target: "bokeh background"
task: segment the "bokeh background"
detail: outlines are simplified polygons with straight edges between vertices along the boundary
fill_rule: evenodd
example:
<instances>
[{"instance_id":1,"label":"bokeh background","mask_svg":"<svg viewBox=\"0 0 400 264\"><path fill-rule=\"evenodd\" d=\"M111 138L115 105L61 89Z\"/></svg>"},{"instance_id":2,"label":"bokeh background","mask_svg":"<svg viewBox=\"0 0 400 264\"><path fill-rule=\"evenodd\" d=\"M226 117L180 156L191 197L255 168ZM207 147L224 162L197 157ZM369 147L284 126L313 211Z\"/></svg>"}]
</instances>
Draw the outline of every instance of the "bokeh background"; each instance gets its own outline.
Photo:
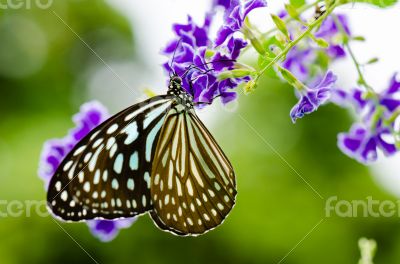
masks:
<instances>
[{"instance_id":1,"label":"bokeh background","mask_svg":"<svg viewBox=\"0 0 400 264\"><path fill-rule=\"evenodd\" d=\"M370 169L342 155L336 145L336 133L348 130L352 121L349 113L332 105L321 108L318 112L293 125L287 114L296 101L291 88L274 80L264 79L257 91L249 96L240 96L238 103L227 108L217 104L202 110L200 114L230 159L236 170L239 194L237 204L225 223L214 231L197 238L181 238L159 231L147 216L142 217L130 228L122 231L116 239L109 243L102 243L92 236L85 224L62 224L62 229L49 217L41 217L33 212L31 216L7 217L0 218L0 264L35 263L222 263L278 263L288 254L281 263L305 264L318 263L356 263L359 257L357 242L360 237L364 236L376 239L378 246L377 263L397 263L400 258L400 223L398 217L386 218L325 218L325 200L333 195L348 200L365 200L369 195L378 200L396 200L400 189L396 176L399 167L397 158ZM43 142L50 138L63 137L72 125L71 116L78 111L81 104L92 99L100 100L114 113L144 98L146 87L158 92L165 91L166 78L162 73L160 63L165 60L158 52L172 35L170 27L173 22L184 22L189 12L200 22L210 3L206 1L182 0L114 0L64 0L54 2L49 9L32 8L0 9L0 200L41 201L46 197L43 183L37 176L38 163ZM384 58L380 66L373 66L366 72L374 85L385 88L392 73L399 69L396 35L387 28L395 26L397 7L385 11L363 6L342 11L352 16L353 30L373 40L355 50L367 60L374 55ZM353 85L355 76L352 65L346 60L335 66L343 85ZM258 13L254 19L268 27L267 12L281 8L283 3L273 1L269 10Z\"/></svg>"}]
</instances>

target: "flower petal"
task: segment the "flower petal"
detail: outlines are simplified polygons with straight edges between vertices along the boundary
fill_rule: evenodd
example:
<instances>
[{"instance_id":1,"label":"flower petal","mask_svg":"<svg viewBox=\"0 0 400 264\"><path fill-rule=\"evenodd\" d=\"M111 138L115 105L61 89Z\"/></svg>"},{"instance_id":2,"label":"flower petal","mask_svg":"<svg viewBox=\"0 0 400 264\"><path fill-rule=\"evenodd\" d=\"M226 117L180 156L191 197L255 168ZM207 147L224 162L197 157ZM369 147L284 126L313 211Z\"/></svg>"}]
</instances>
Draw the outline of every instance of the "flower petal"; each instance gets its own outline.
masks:
<instances>
[{"instance_id":1,"label":"flower petal","mask_svg":"<svg viewBox=\"0 0 400 264\"><path fill-rule=\"evenodd\" d=\"M98 238L103 242L108 242L114 239L118 234L120 229L127 228L128 228L135 222L137 218L126 218L128 219L114 220L100 220L88 221L88 225L93 235Z\"/></svg>"},{"instance_id":2,"label":"flower petal","mask_svg":"<svg viewBox=\"0 0 400 264\"><path fill-rule=\"evenodd\" d=\"M386 142L383 138L383 134L382 134L377 137L377 142L379 146L382 150L386 156L390 156L394 155L397 151L397 148L395 144L390 143ZM390 136L392 135L387 135Z\"/></svg>"},{"instance_id":3,"label":"flower petal","mask_svg":"<svg viewBox=\"0 0 400 264\"><path fill-rule=\"evenodd\" d=\"M313 105L310 101L308 97L304 96L302 97L301 97L299 101L291 110L290 115L293 123L295 123L298 118L300 118L304 117L305 114L308 114L314 112L316 109L315 105Z\"/></svg>"},{"instance_id":4,"label":"flower petal","mask_svg":"<svg viewBox=\"0 0 400 264\"><path fill-rule=\"evenodd\" d=\"M244 4L244 9L243 18L247 17L248 14L253 10L257 8L266 7L267 5L266 1L262 0L249 0L251 1L246 1L245 6Z\"/></svg>"},{"instance_id":5,"label":"flower petal","mask_svg":"<svg viewBox=\"0 0 400 264\"><path fill-rule=\"evenodd\" d=\"M217 34L217 37L215 41L215 46L217 47L221 45L226 41L228 37L232 35L235 31L231 28L227 26L224 26L220 28Z\"/></svg>"},{"instance_id":6,"label":"flower petal","mask_svg":"<svg viewBox=\"0 0 400 264\"><path fill-rule=\"evenodd\" d=\"M216 6L222 6L226 9L229 9L231 1L229 0L214 0L213 5Z\"/></svg>"},{"instance_id":7,"label":"flower petal","mask_svg":"<svg viewBox=\"0 0 400 264\"><path fill-rule=\"evenodd\" d=\"M392 94L397 93L400 89L400 82L397 81L397 74L394 74L394 75L391 80L390 83L388 90L384 93L386 94Z\"/></svg>"},{"instance_id":8,"label":"flower petal","mask_svg":"<svg viewBox=\"0 0 400 264\"><path fill-rule=\"evenodd\" d=\"M331 88L337 80L337 76L333 74L333 72L332 71L328 71L321 82L313 89Z\"/></svg>"}]
</instances>

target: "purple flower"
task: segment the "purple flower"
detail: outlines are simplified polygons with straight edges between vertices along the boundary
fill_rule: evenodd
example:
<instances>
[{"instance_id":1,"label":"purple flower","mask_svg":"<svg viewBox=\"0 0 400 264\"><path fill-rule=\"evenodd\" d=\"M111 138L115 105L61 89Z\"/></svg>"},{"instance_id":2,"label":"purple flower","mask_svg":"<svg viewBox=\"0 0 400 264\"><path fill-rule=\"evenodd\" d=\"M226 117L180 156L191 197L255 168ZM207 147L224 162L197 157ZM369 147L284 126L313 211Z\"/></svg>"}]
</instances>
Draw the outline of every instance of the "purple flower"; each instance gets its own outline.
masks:
<instances>
[{"instance_id":1,"label":"purple flower","mask_svg":"<svg viewBox=\"0 0 400 264\"><path fill-rule=\"evenodd\" d=\"M208 47L211 43L208 36L210 25L212 18L211 14L207 14L204 23L202 27L196 25L191 16L188 16L188 24L173 24L173 30L176 36L162 51L163 54L170 57L175 53L174 62L171 69L169 62L165 62L164 66L165 69L169 74L172 70L177 73L181 73L185 71L185 69L193 63L195 55L199 48Z\"/></svg>"},{"instance_id":2,"label":"purple flower","mask_svg":"<svg viewBox=\"0 0 400 264\"><path fill-rule=\"evenodd\" d=\"M76 125L76 127L70 130L68 135L66 137L59 139L52 139L45 142L42 150L38 173L45 183L46 190L48 185L56 170L64 158L72 149L78 141L79 141L94 128L107 118L110 116L106 108L98 102L91 102L83 105L82 104L80 113L73 116L73 120Z\"/></svg>"},{"instance_id":3,"label":"purple flower","mask_svg":"<svg viewBox=\"0 0 400 264\"><path fill-rule=\"evenodd\" d=\"M399 108L400 104L400 83L397 79L397 74L394 74L387 89L378 94L375 94L376 98L371 97L367 98L368 92L360 89L359 88L355 88L349 91L345 91L338 88L335 92L336 94L334 102L335 103L342 106L346 106L349 105L354 106L357 112L365 116L364 119L368 121L371 116L373 115L377 108L377 106L383 106L385 110L383 116L388 117L395 111Z\"/></svg>"},{"instance_id":4,"label":"purple flower","mask_svg":"<svg viewBox=\"0 0 400 264\"><path fill-rule=\"evenodd\" d=\"M220 81L217 76L222 72L231 70L235 68L235 61L239 56L242 49L247 46L247 42L238 38L230 37L226 44L221 46L216 49L212 49L213 45L212 41L208 38L210 24L212 19L211 15L207 15L203 26L201 27L195 24L189 15L187 24L175 24L173 27L177 38L172 41L163 49L163 53L172 59L174 52L176 53L172 64L168 62L163 65L167 73L174 72L183 77L183 88L194 96L194 102L201 103L211 103L217 97L221 97L222 103L228 103L236 98L236 92L232 91L240 83L250 78L241 78L229 79Z\"/></svg>"},{"instance_id":5,"label":"purple flower","mask_svg":"<svg viewBox=\"0 0 400 264\"><path fill-rule=\"evenodd\" d=\"M335 91L335 103L344 106L350 105L355 107L356 111L361 117L362 122L353 125L349 133L341 133L338 137L338 146L345 154L365 164L376 161L378 157L378 150L382 151L386 156L390 156L396 153L397 149L393 132L395 129L395 120L389 119L399 110L400 102L400 82L398 82L395 74L391 79L389 87L381 93L367 96L370 92L364 91L360 89L356 88L348 92L341 90Z\"/></svg>"},{"instance_id":6,"label":"purple flower","mask_svg":"<svg viewBox=\"0 0 400 264\"><path fill-rule=\"evenodd\" d=\"M354 124L349 133L340 133L338 136L338 145L342 152L351 157L357 160L362 163L367 164L376 161L378 156L378 149L382 151L386 156L390 156L396 153L397 149L394 143L388 142L388 138L390 139L392 136L391 131L387 128L381 125L379 125L374 131L366 127L362 124Z\"/></svg>"},{"instance_id":7,"label":"purple flower","mask_svg":"<svg viewBox=\"0 0 400 264\"><path fill-rule=\"evenodd\" d=\"M50 181L58 167L65 157L81 139L87 135L92 130L108 118L109 114L106 108L98 102L92 101L82 105L79 113L73 116L73 120L76 126L76 127L70 130L66 137L59 139L53 139L45 142L42 150L38 173L40 177L45 183L46 190ZM119 229L129 227L135 220L135 218L129 218L129 219L110 221L106 220L95 220L87 222L93 234L98 237L103 241L111 241L117 234Z\"/></svg>"},{"instance_id":8,"label":"purple flower","mask_svg":"<svg viewBox=\"0 0 400 264\"><path fill-rule=\"evenodd\" d=\"M310 65L309 62L311 61L315 61L316 59L316 53L311 49L302 49L297 46L296 46L290 50L287 55L285 60L282 65L284 68L290 70L299 80L303 81L307 80L308 77L309 79L309 69Z\"/></svg>"},{"instance_id":9,"label":"purple flower","mask_svg":"<svg viewBox=\"0 0 400 264\"><path fill-rule=\"evenodd\" d=\"M230 5L231 1L232 0L214 0L213 5L214 6L221 6L225 8L226 9L228 9Z\"/></svg>"},{"instance_id":10,"label":"purple flower","mask_svg":"<svg viewBox=\"0 0 400 264\"><path fill-rule=\"evenodd\" d=\"M231 0L229 7L226 9L224 17L224 24L219 30L215 41L215 45L218 46L224 43L228 39L236 32L240 31L242 29L245 19L250 12L254 9L267 6L267 3L263 0L249 0L245 2L244 6L242 6L240 0Z\"/></svg>"},{"instance_id":11,"label":"purple flower","mask_svg":"<svg viewBox=\"0 0 400 264\"><path fill-rule=\"evenodd\" d=\"M335 43L335 37L342 33L341 29L338 26L335 20L331 15L324 20L319 29L316 33L315 36L319 38L322 38L326 40L330 43L330 47L328 49L328 55L332 58L340 58L346 55L344 48L340 45ZM351 37L351 33L347 16L342 14L336 15L341 26L347 35Z\"/></svg>"},{"instance_id":12,"label":"purple flower","mask_svg":"<svg viewBox=\"0 0 400 264\"><path fill-rule=\"evenodd\" d=\"M381 105L385 106L387 110L391 113L392 113L397 110L400 105L400 83L397 79L397 74L394 74L390 82L388 89L381 93L379 97L380 103Z\"/></svg>"},{"instance_id":13,"label":"purple flower","mask_svg":"<svg viewBox=\"0 0 400 264\"><path fill-rule=\"evenodd\" d=\"M98 238L102 241L104 242L108 242L114 239L118 234L120 229L125 229L130 227L136 220L136 218L127 218L129 219L113 220L115 221L109 220L93 221L89 221L88 224L91 231L94 236Z\"/></svg>"},{"instance_id":14,"label":"purple flower","mask_svg":"<svg viewBox=\"0 0 400 264\"><path fill-rule=\"evenodd\" d=\"M332 88L338 78L330 71L328 71L323 79L319 84L312 88L304 88L300 92L300 97L299 101L292 109L290 113L293 123L295 123L298 118L302 118L305 114L309 114L317 110L319 106L326 102L329 98L331 93Z\"/></svg>"}]
</instances>

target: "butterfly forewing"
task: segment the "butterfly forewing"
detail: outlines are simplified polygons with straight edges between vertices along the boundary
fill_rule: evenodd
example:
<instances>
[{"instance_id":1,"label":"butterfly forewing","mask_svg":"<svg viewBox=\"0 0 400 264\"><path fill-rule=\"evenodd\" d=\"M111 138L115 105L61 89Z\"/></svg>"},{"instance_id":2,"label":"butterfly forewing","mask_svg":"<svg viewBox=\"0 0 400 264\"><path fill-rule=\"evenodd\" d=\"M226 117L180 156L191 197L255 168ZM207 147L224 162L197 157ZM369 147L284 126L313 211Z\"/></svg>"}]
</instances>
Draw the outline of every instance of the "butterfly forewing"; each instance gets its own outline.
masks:
<instances>
[{"instance_id":1,"label":"butterfly forewing","mask_svg":"<svg viewBox=\"0 0 400 264\"><path fill-rule=\"evenodd\" d=\"M65 220L76 221L97 218L113 219L121 217L130 217L146 212L152 208L152 203L150 193L152 159L154 154L159 135L167 112L172 104L171 96L157 96L127 109L110 118L86 136L83 140L79 142L61 164L50 182L47 199L49 206L54 214Z\"/></svg>"},{"instance_id":2,"label":"butterfly forewing","mask_svg":"<svg viewBox=\"0 0 400 264\"><path fill-rule=\"evenodd\" d=\"M153 161L151 184L151 197L154 208L151 215L156 224L162 229L170 231L178 235L196 235L201 234L221 224L235 204L236 188L234 171L230 163L211 135L195 114L193 109L186 111L184 106L175 103L168 113L161 131Z\"/></svg>"}]
</instances>

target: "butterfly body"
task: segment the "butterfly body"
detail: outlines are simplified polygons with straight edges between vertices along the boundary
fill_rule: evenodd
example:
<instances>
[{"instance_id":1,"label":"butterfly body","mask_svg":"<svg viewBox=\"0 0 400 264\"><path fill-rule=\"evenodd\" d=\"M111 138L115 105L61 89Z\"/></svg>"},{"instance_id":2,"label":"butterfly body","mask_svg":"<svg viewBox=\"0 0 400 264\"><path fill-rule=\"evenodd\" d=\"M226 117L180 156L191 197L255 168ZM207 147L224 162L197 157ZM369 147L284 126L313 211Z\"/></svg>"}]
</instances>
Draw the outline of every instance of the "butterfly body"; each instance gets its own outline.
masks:
<instances>
[{"instance_id":1,"label":"butterfly body","mask_svg":"<svg viewBox=\"0 0 400 264\"><path fill-rule=\"evenodd\" d=\"M57 170L50 183L47 199L50 211L64 221L80 221L92 219L114 219L137 216L149 212L157 226L176 235L198 235L212 229L222 223L234 205L236 194L236 183L232 166L214 139L197 116L194 109L193 97L182 88L182 80L177 76L172 76L167 94L154 97L120 112L103 123L86 136L67 156Z\"/></svg>"}]
</instances>

